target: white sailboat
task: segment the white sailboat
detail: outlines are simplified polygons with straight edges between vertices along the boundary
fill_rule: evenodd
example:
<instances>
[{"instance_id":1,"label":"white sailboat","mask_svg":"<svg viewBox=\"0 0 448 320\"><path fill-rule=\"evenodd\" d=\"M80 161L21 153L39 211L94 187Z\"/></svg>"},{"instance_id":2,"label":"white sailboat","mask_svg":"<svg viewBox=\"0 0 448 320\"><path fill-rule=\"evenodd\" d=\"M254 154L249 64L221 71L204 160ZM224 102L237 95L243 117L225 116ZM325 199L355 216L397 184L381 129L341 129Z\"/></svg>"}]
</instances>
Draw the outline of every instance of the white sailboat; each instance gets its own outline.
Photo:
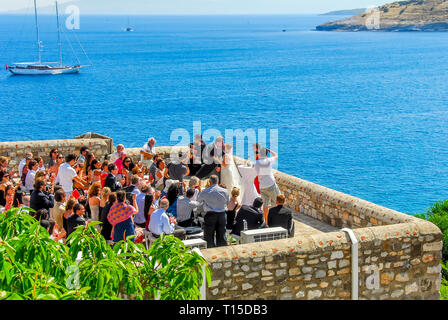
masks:
<instances>
[{"instance_id":1,"label":"white sailboat","mask_svg":"<svg viewBox=\"0 0 448 320\"><path fill-rule=\"evenodd\" d=\"M82 65L64 66L62 62L62 47L60 33L60 28L58 6L57 0L55 3L56 7L57 24L58 34L59 58L59 62L42 62L42 43L40 40L38 20L36 0L34 0L35 22L37 39L38 55L38 62L30 62L14 63L11 65L6 65L6 70L9 70L12 74L17 75L48 75L69 74L78 73L83 66Z\"/></svg>"},{"instance_id":2,"label":"white sailboat","mask_svg":"<svg viewBox=\"0 0 448 320\"><path fill-rule=\"evenodd\" d=\"M125 31L130 32L134 32L134 30L132 26L131 28L129 16L128 18L128 25L125 29Z\"/></svg>"}]
</instances>

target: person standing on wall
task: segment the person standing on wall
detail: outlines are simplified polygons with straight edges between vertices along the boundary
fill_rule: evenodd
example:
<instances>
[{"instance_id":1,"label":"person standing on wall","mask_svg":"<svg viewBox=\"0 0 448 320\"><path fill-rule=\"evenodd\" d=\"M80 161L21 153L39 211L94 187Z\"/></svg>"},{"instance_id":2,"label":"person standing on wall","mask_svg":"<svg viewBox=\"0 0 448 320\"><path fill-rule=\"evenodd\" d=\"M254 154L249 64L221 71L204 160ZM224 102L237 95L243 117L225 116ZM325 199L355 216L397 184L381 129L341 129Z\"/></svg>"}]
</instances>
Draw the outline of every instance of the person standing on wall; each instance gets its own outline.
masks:
<instances>
[{"instance_id":1,"label":"person standing on wall","mask_svg":"<svg viewBox=\"0 0 448 320\"><path fill-rule=\"evenodd\" d=\"M259 158L260 159L256 160L255 167L259 180L260 186L260 193L263 200L263 209L265 221L268 221L268 214L269 208L274 206L276 202L276 198L280 193L279 189L274 176L272 167L274 163L278 160L278 155L270 149L264 147L259 150ZM269 158L266 153L270 153L271 155Z\"/></svg>"}]
</instances>

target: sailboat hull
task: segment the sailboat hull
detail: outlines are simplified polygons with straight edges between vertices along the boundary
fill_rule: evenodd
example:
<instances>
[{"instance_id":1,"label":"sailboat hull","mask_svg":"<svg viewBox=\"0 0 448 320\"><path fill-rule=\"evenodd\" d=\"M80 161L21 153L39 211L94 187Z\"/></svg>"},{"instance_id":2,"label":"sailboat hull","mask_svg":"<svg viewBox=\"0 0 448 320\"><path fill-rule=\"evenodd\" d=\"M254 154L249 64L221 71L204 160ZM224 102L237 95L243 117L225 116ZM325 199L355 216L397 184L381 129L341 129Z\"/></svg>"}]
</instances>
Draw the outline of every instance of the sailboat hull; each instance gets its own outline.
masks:
<instances>
[{"instance_id":1,"label":"sailboat hull","mask_svg":"<svg viewBox=\"0 0 448 320\"><path fill-rule=\"evenodd\" d=\"M12 74L17 75L49 75L72 74L77 73L79 72L81 67L79 66L76 66L72 67L50 67L46 68L24 67L8 67L8 69Z\"/></svg>"}]
</instances>

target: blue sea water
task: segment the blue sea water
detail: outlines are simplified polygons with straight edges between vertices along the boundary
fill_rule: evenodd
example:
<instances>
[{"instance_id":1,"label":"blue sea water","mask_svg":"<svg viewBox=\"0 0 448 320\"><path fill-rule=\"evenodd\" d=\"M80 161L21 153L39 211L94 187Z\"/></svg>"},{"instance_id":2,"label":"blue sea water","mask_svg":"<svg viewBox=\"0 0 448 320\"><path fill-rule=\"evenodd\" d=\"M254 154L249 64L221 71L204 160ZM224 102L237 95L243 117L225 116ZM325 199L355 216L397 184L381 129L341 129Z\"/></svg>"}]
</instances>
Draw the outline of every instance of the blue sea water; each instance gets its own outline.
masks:
<instances>
[{"instance_id":1,"label":"blue sea water","mask_svg":"<svg viewBox=\"0 0 448 320\"><path fill-rule=\"evenodd\" d=\"M105 134L129 147L139 147L151 136L156 136L159 145L174 145L178 141L169 141L172 128L184 128L192 133L193 121L201 121L203 130L214 128L219 130L255 128L278 129L279 169L307 180L401 211L411 213L422 212L435 201L448 199L448 33L337 33L311 31L315 26L337 17L301 15L297 16L142 16L130 17L136 32L128 33L121 29L127 25L127 17L81 16L81 28L75 35L65 32L81 62L93 65L77 75L41 77L12 77L4 70L0 75L0 108L3 120L0 124L0 141L70 138L89 131ZM0 16L0 64L36 60L33 15L23 16ZM54 17L43 15L40 20L46 60L58 60ZM68 62L78 62L63 34L65 58ZM83 55L76 36L88 54L90 60Z\"/></svg>"}]
</instances>

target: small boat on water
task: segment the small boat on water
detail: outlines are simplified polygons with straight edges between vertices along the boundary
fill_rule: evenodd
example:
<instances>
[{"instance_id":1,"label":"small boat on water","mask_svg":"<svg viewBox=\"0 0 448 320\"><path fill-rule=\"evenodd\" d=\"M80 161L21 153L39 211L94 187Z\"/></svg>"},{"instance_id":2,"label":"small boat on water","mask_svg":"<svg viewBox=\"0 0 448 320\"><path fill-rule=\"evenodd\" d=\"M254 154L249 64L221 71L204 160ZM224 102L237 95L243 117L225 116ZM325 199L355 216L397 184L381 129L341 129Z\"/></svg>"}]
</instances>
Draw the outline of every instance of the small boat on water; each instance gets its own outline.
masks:
<instances>
[{"instance_id":1,"label":"small boat on water","mask_svg":"<svg viewBox=\"0 0 448 320\"><path fill-rule=\"evenodd\" d=\"M130 20L128 16L128 21L127 25L128 25L125 29L126 32L134 32L134 28L130 26Z\"/></svg>"},{"instance_id":2,"label":"small boat on water","mask_svg":"<svg viewBox=\"0 0 448 320\"><path fill-rule=\"evenodd\" d=\"M6 70L10 72L15 75L50 75L69 74L78 73L83 66L79 64L70 66L64 66L62 62L62 47L60 33L59 15L58 10L58 5L57 1L55 2L56 8L57 26L58 32L59 62L42 62L42 43L40 40L39 29L36 0L34 0L35 23L36 29L37 40L38 54L38 62L28 62L14 63L11 65L6 64Z\"/></svg>"}]
</instances>

